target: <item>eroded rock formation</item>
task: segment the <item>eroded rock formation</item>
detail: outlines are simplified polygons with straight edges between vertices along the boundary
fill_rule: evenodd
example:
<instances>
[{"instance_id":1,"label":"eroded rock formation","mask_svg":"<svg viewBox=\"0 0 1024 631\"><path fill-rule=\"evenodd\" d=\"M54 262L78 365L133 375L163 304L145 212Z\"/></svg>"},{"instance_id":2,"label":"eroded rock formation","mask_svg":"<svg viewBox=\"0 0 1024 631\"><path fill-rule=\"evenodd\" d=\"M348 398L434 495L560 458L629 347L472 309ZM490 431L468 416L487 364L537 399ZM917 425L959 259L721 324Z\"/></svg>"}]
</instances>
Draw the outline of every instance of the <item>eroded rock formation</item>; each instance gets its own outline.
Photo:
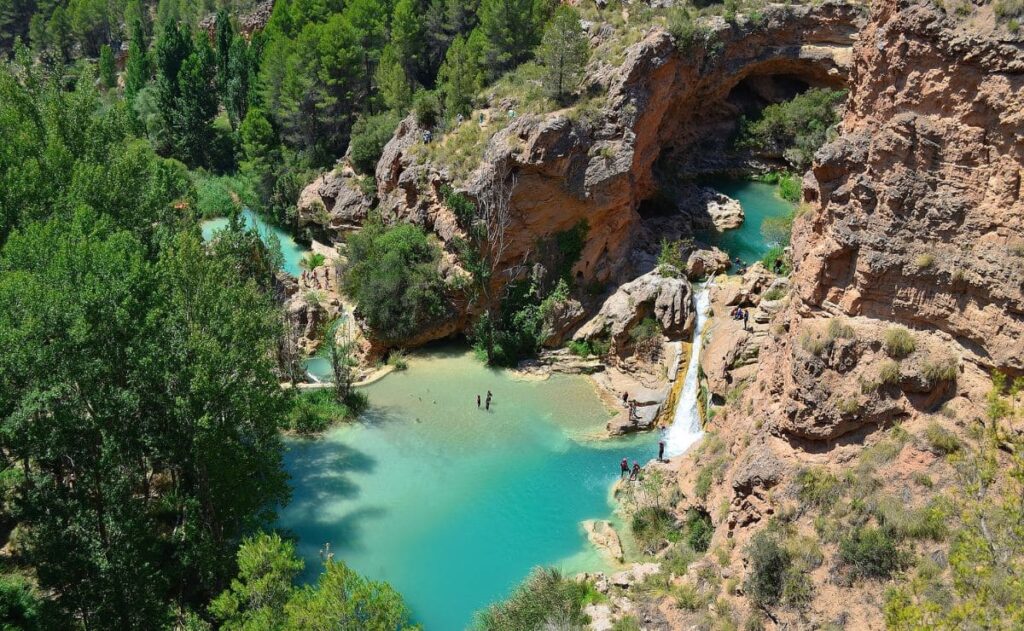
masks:
<instances>
[{"instance_id":1,"label":"eroded rock formation","mask_svg":"<svg viewBox=\"0 0 1024 631\"><path fill-rule=\"evenodd\" d=\"M590 92L606 93L596 117L583 117L566 110L543 115L522 115L510 121L502 119L505 110L490 109L483 134L493 134L480 151L483 159L467 176L442 160L426 161L421 131L411 117L403 121L378 162L376 177L381 212L386 219L411 221L433 231L446 243L460 234L454 215L441 203L441 188L451 184L476 201L485 197L497 178L512 182L511 205L514 211L502 264L513 266L531 253L538 242L587 222L589 229L585 247L572 273L580 282L623 283L650 269L639 269L630 253L641 233L640 203L654 196L660 187L652 167L660 157L670 158L677 167L697 170L709 166L702 157L714 152L694 151L699 144L720 140L742 112L743 98L771 98L783 83L842 86L849 72L850 48L860 11L846 5L826 4L819 7L769 7L761 21L713 22L714 40L721 44L707 54L681 54L667 31L657 26L628 51L621 66L613 68L594 63ZM722 212L722 224L736 224L737 215ZM461 125L479 125L474 118ZM514 108L516 103L491 104Z\"/></svg>"}]
</instances>

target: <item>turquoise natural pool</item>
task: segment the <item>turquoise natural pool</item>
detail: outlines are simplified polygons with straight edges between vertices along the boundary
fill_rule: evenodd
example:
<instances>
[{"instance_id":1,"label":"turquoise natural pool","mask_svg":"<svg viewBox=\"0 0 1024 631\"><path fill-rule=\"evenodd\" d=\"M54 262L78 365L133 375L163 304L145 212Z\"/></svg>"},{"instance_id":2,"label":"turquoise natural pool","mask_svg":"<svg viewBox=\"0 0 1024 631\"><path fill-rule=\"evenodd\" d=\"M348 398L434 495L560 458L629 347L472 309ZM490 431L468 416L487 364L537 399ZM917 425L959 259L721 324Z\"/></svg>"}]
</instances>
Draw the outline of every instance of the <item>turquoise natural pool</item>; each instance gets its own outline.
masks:
<instances>
[{"instance_id":1,"label":"turquoise natural pool","mask_svg":"<svg viewBox=\"0 0 1024 631\"><path fill-rule=\"evenodd\" d=\"M568 572L599 569L607 564L587 542L579 521L610 516L609 491L623 456L644 463L656 455L657 433L610 441L587 440L611 415L584 377L555 376L545 381L519 381L507 372L486 369L465 350L445 349L411 356L408 371L393 374L366 388L372 407L359 423L333 431L321 440L289 440L285 463L293 486L293 500L280 511L279 526L297 534L300 552L307 561L306 580L313 580L320 569L319 550L328 541L337 557L369 577L388 581L405 596L415 618L428 630L462 630L476 611L505 595L537 565L556 565ZM492 411L477 410L475 396L493 391Z\"/></svg>"},{"instance_id":2,"label":"turquoise natural pool","mask_svg":"<svg viewBox=\"0 0 1024 631\"><path fill-rule=\"evenodd\" d=\"M282 269L292 276L299 276L302 271L300 261L310 249L296 242L293 237L283 230L268 223L249 209L244 209L241 214L244 225L249 228L255 227L263 240L267 241L269 234L274 234L279 240L283 257L283 264ZM204 221L201 226L203 239L209 241L217 231L224 229L228 224L228 218L221 217Z\"/></svg>"},{"instance_id":3,"label":"turquoise natural pool","mask_svg":"<svg viewBox=\"0 0 1024 631\"><path fill-rule=\"evenodd\" d=\"M767 242L760 231L765 218L781 217L792 211L793 205L777 195L775 185L749 180L718 178L710 178L699 183L713 188L739 201L744 210L745 218L743 224L738 228L720 233L714 230L702 232L698 235L700 239L724 250L734 259L738 257L746 266L761 259L776 244Z\"/></svg>"}]
</instances>

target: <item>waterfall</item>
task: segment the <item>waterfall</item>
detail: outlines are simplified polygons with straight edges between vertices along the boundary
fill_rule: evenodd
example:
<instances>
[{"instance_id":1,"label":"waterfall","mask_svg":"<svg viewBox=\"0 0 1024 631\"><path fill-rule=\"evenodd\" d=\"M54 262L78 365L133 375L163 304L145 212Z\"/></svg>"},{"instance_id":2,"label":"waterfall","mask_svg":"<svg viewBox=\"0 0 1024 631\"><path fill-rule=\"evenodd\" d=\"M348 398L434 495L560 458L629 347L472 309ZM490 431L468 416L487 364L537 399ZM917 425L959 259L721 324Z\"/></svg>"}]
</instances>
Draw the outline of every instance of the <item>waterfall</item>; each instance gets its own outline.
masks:
<instances>
[{"instance_id":1,"label":"waterfall","mask_svg":"<svg viewBox=\"0 0 1024 631\"><path fill-rule=\"evenodd\" d=\"M672 457L683 453L703 436L698 405L698 395L699 383L698 378L700 353L703 340L702 336L710 305L709 284L705 284L695 293L694 300L696 316L692 347L683 385L675 409L672 423L665 431L666 448L665 453L666 457Z\"/></svg>"}]
</instances>

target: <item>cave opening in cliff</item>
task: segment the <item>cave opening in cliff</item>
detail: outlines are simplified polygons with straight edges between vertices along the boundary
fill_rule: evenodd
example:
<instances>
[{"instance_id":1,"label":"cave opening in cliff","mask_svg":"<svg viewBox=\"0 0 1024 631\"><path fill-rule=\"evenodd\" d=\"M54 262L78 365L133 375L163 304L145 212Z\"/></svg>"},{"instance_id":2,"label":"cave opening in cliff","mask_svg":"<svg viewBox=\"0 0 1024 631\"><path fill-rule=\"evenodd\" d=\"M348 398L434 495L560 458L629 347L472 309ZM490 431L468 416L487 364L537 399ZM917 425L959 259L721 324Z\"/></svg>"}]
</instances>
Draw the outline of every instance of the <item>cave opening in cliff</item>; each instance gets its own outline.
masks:
<instances>
[{"instance_id":1,"label":"cave opening in cliff","mask_svg":"<svg viewBox=\"0 0 1024 631\"><path fill-rule=\"evenodd\" d=\"M757 75L745 77L734 86L726 97L726 101L734 112L733 117L742 116L748 118L757 118L767 106L791 100L814 86L804 78L800 76L785 74L775 75Z\"/></svg>"}]
</instances>

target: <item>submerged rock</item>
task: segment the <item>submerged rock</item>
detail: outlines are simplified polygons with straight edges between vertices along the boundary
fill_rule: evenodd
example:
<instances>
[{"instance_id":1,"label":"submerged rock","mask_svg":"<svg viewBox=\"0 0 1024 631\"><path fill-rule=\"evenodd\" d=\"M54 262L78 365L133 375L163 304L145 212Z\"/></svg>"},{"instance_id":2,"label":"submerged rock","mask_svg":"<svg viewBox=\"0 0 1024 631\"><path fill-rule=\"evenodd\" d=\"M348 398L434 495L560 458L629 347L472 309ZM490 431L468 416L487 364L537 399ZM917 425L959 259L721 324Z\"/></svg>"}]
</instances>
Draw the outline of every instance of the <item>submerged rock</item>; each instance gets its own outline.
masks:
<instances>
[{"instance_id":1,"label":"submerged rock","mask_svg":"<svg viewBox=\"0 0 1024 631\"><path fill-rule=\"evenodd\" d=\"M623 551L620 539L612 524L606 520L585 520L582 524L590 542L603 553L620 563L623 561Z\"/></svg>"}]
</instances>

